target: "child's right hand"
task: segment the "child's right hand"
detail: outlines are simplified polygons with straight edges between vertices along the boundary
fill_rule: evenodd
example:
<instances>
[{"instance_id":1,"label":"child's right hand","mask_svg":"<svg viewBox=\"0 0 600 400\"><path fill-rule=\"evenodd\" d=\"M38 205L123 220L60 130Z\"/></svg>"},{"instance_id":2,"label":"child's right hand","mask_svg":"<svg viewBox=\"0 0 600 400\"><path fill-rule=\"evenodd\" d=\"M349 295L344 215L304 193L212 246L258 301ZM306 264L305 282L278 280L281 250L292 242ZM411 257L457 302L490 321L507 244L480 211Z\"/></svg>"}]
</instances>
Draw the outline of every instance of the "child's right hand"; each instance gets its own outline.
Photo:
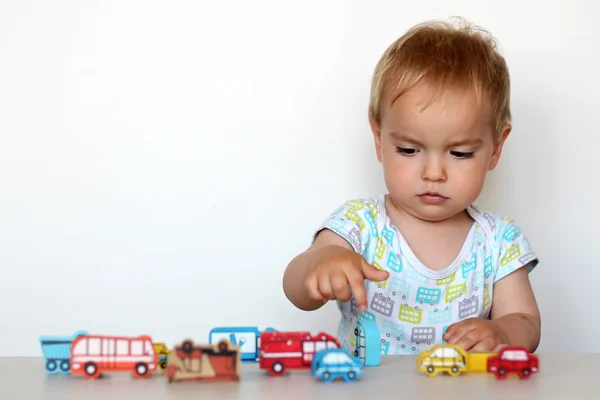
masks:
<instances>
[{"instance_id":1,"label":"child's right hand","mask_svg":"<svg viewBox=\"0 0 600 400\"><path fill-rule=\"evenodd\" d=\"M351 297L355 298L358 309L362 312L367 311L367 303L366 292L364 283L365 279L377 282L386 280L389 276L388 272L377 268L371 265L359 254L347 247L335 244L316 248L313 255L312 262L309 266L305 282L306 289L311 299L318 301L339 300L343 302L348 301Z\"/></svg>"}]
</instances>

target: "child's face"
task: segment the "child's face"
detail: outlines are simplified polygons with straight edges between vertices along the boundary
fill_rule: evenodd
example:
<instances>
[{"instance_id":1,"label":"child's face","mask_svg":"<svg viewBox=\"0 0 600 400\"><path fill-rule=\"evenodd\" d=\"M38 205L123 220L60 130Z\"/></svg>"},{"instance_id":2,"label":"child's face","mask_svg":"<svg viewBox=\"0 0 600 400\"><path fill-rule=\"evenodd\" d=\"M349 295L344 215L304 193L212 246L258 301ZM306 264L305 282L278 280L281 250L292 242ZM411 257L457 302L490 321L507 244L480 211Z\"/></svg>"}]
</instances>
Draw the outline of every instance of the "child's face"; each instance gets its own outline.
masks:
<instances>
[{"instance_id":1,"label":"child's face","mask_svg":"<svg viewBox=\"0 0 600 400\"><path fill-rule=\"evenodd\" d=\"M377 156L383 167L386 186L396 207L420 219L431 221L440 221L456 215L476 200L482 190L487 172L494 169L499 159L503 143L510 131L508 125L499 140L495 141L489 101L482 101L478 104L474 93L443 93L424 109L430 98L429 88L424 84L420 84L390 104L391 99L384 95L382 102L381 125L372 124L375 139Z\"/></svg>"}]
</instances>

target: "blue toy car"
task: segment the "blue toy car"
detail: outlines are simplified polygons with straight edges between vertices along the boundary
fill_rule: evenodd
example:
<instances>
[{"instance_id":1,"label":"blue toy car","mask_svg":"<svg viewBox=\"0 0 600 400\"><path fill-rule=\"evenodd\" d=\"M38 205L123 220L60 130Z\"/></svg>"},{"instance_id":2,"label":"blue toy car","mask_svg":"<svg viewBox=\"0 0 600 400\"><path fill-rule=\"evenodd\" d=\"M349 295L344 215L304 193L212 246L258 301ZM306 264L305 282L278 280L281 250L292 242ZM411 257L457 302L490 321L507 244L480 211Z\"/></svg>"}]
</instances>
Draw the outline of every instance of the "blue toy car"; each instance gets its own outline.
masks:
<instances>
[{"instance_id":1,"label":"blue toy car","mask_svg":"<svg viewBox=\"0 0 600 400\"><path fill-rule=\"evenodd\" d=\"M338 378L342 378L347 382L352 382L363 375L364 366L359 358L350 355L344 350L340 348L332 348L322 350L316 353L312 361L311 370L312 375L320 379L325 382L331 382Z\"/></svg>"}]
</instances>

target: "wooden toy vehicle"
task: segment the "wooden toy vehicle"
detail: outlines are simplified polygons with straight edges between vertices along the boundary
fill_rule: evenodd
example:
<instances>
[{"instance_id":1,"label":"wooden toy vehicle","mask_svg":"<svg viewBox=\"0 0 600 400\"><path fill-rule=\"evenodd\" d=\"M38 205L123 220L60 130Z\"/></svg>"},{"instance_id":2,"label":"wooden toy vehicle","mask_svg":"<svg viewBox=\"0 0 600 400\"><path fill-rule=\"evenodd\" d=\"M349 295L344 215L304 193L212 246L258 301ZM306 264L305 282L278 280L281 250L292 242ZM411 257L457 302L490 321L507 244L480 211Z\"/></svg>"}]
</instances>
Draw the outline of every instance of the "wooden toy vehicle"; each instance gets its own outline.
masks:
<instances>
[{"instance_id":1,"label":"wooden toy vehicle","mask_svg":"<svg viewBox=\"0 0 600 400\"><path fill-rule=\"evenodd\" d=\"M381 350L381 341L380 332L376 322L374 320L364 319L359 319L354 330L354 334L356 342L356 347L354 352L354 356L358 357L365 366L377 366L380 364Z\"/></svg>"},{"instance_id":2,"label":"wooden toy vehicle","mask_svg":"<svg viewBox=\"0 0 600 400\"><path fill-rule=\"evenodd\" d=\"M364 366L360 358L351 356L343 349L332 349L319 350L314 356L311 367L311 374L325 382L332 382L337 378L341 378L347 382L351 382L363 375Z\"/></svg>"},{"instance_id":3,"label":"wooden toy vehicle","mask_svg":"<svg viewBox=\"0 0 600 400\"><path fill-rule=\"evenodd\" d=\"M167 366L168 357L171 352L164 343L159 343L161 342L156 343L156 341L153 345L154 349L158 356L159 367L162 371L166 370Z\"/></svg>"},{"instance_id":4,"label":"wooden toy vehicle","mask_svg":"<svg viewBox=\"0 0 600 400\"><path fill-rule=\"evenodd\" d=\"M218 344L210 345L196 345L190 340L186 340L180 345L175 347L168 359L168 364L166 374L169 382L178 381L239 381L240 354L239 347L232 345L228 340L221 340Z\"/></svg>"},{"instance_id":5,"label":"wooden toy vehicle","mask_svg":"<svg viewBox=\"0 0 600 400\"><path fill-rule=\"evenodd\" d=\"M441 372L445 372L452 376L457 376L464 372L487 372L487 359L495 353L469 353L459 346L447 344L438 344L420 354L417 359L417 369L425 373L430 376L434 376Z\"/></svg>"},{"instance_id":6,"label":"wooden toy vehicle","mask_svg":"<svg viewBox=\"0 0 600 400\"><path fill-rule=\"evenodd\" d=\"M135 378L146 378L157 369L158 357L153 347L151 337L147 335L132 337L93 335L80 335L72 342L70 363L73 375L82 375L90 379L95 379L99 377L105 372L131 372Z\"/></svg>"},{"instance_id":7,"label":"wooden toy vehicle","mask_svg":"<svg viewBox=\"0 0 600 400\"><path fill-rule=\"evenodd\" d=\"M499 379L503 379L511 372L515 373L522 379L528 378L531 374L539 372L539 361L536 355L530 354L524 347L512 346L503 348L499 353L469 352L458 346L447 344L439 344L420 354L417 359L417 369L432 377L441 372L445 372L452 376L457 376L464 372L486 372L494 374Z\"/></svg>"},{"instance_id":8,"label":"wooden toy vehicle","mask_svg":"<svg viewBox=\"0 0 600 400\"><path fill-rule=\"evenodd\" d=\"M260 369L266 369L271 376L284 376L286 369L310 369L314 354L320 350L341 348L339 341L331 335L324 333L319 333L313 336L310 332L264 332L261 336L260 356L259 365Z\"/></svg>"},{"instance_id":9,"label":"wooden toy vehicle","mask_svg":"<svg viewBox=\"0 0 600 400\"><path fill-rule=\"evenodd\" d=\"M489 357L487 371L494 374L499 379L505 379L510 372L515 373L522 379L526 379L530 377L530 375L539 372L539 360L537 356L530 354L526 348L522 347L513 346L503 348L498 354Z\"/></svg>"},{"instance_id":10,"label":"wooden toy vehicle","mask_svg":"<svg viewBox=\"0 0 600 400\"><path fill-rule=\"evenodd\" d=\"M217 343L222 339L226 339L233 345L240 346L241 361L244 363L255 363L259 361L260 355L260 339L263 332L275 332L275 329L268 327L262 332L256 327L214 327L209 334L209 344L213 344Z\"/></svg>"},{"instance_id":11,"label":"wooden toy vehicle","mask_svg":"<svg viewBox=\"0 0 600 400\"><path fill-rule=\"evenodd\" d=\"M63 374L70 374L71 372L70 364L71 352L71 344L79 336L87 334L87 331L79 331L70 337L66 336L62 337L56 336L44 336L40 337L40 342L45 361L45 369L48 374L55 374L59 372Z\"/></svg>"}]
</instances>

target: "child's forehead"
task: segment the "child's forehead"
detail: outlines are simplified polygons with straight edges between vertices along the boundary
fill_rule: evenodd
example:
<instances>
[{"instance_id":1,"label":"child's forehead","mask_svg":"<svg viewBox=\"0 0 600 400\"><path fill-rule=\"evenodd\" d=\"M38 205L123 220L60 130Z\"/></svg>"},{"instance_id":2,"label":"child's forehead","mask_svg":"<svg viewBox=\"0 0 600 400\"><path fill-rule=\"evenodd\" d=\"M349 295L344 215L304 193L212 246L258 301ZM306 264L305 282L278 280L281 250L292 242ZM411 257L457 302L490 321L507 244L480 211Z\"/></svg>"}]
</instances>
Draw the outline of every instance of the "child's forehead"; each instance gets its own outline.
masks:
<instances>
[{"instance_id":1,"label":"child's forehead","mask_svg":"<svg viewBox=\"0 0 600 400\"><path fill-rule=\"evenodd\" d=\"M415 134L434 132L441 134L453 135L458 134L462 135L479 134L479 132L490 130L493 125L493 120L491 102L484 96L478 98L474 90L467 90L448 88L438 91L424 85L415 87L398 97L394 98L389 94L382 103L381 124L384 130L398 132L408 132Z\"/></svg>"},{"instance_id":2,"label":"child's forehead","mask_svg":"<svg viewBox=\"0 0 600 400\"><path fill-rule=\"evenodd\" d=\"M385 89L382 104L382 121L386 119L392 121L397 120L404 121L408 119L413 120L428 120L432 118L445 121L454 120L469 124L483 119L488 120L492 118L492 104L489 96L484 94L479 96L474 87L470 88L447 86L435 86L425 82L416 85L398 96L391 87Z\"/></svg>"}]
</instances>

